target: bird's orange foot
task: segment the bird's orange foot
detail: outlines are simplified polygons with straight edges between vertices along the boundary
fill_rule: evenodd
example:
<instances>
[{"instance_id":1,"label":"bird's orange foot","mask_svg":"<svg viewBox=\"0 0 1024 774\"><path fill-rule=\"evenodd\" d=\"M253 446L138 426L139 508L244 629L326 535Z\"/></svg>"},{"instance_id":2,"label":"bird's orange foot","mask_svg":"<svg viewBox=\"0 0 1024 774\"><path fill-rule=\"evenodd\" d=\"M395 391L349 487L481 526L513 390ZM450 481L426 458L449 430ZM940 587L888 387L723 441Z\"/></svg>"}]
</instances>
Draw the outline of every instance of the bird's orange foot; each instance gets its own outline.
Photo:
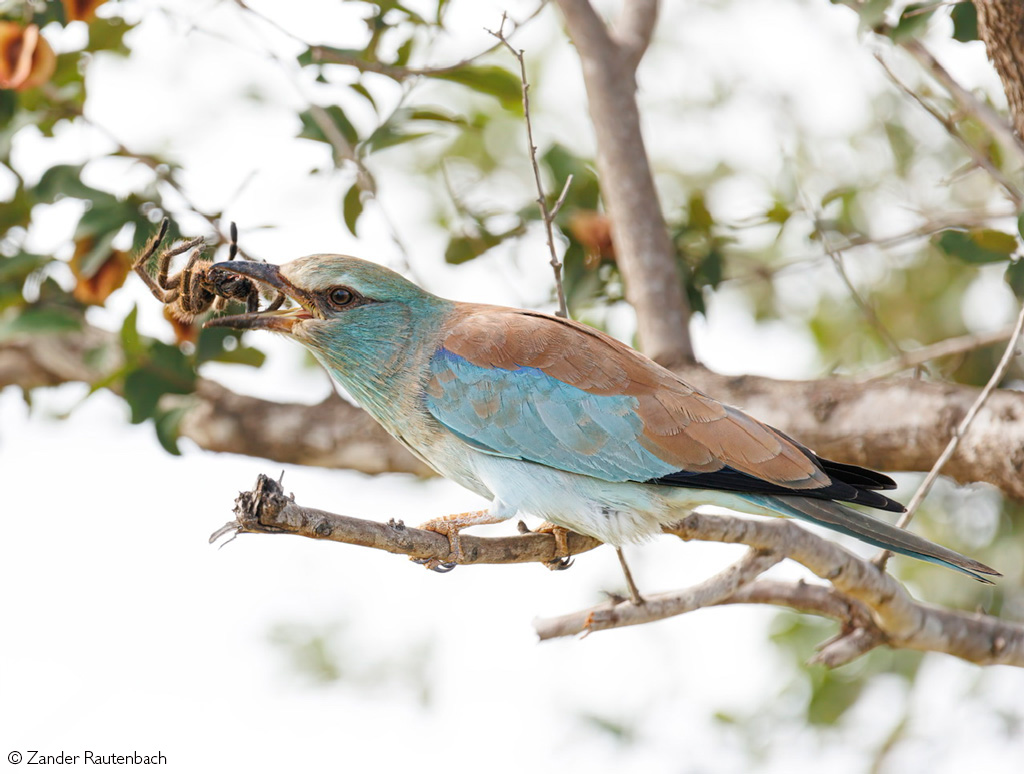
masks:
<instances>
[{"instance_id":1,"label":"bird's orange foot","mask_svg":"<svg viewBox=\"0 0 1024 774\"><path fill-rule=\"evenodd\" d=\"M462 548L459 532L466 527L501 522L503 518L494 516L488 509L444 516L431 520L419 525L419 529L435 532L448 538L449 544L449 555L445 561L435 558L413 559L414 562L424 565L428 569L438 572L448 572L458 564L465 563L466 558Z\"/></svg>"},{"instance_id":2,"label":"bird's orange foot","mask_svg":"<svg viewBox=\"0 0 1024 774\"><path fill-rule=\"evenodd\" d=\"M520 531L530 531L541 534L551 534L555 541L556 558L543 563L549 570L556 571L567 570L574 562L568 547L568 539L569 529L545 521L534 530L527 529L524 524L520 521Z\"/></svg>"}]
</instances>

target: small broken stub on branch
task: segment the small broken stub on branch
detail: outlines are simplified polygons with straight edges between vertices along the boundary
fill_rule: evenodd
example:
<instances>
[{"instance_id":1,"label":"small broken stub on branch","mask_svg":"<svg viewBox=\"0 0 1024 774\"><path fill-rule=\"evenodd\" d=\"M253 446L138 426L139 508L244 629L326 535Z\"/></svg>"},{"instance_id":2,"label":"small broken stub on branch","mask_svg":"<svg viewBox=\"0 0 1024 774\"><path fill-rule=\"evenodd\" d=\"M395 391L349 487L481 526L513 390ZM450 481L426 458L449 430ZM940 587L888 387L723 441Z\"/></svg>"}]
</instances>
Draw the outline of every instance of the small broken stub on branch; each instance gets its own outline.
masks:
<instances>
[{"instance_id":1,"label":"small broken stub on branch","mask_svg":"<svg viewBox=\"0 0 1024 774\"><path fill-rule=\"evenodd\" d=\"M233 511L236 517L234 521L229 522L213 533L210 538L210 543L214 543L226 534L236 535L242 533L282 533L287 531L274 523L282 509L294 502L294 498L285 494L281 482L260 473L254 489L239 493Z\"/></svg>"}]
</instances>

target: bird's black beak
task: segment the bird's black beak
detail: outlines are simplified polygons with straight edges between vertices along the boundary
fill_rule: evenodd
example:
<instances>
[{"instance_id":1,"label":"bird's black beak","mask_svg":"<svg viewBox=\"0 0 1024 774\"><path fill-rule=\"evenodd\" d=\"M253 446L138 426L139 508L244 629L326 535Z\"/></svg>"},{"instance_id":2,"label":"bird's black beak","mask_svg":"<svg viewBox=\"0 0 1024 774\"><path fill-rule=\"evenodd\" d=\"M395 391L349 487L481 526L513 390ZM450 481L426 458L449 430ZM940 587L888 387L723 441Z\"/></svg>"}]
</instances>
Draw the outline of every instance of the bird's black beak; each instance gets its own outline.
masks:
<instances>
[{"instance_id":1,"label":"bird's black beak","mask_svg":"<svg viewBox=\"0 0 1024 774\"><path fill-rule=\"evenodd\" d=\"M217 288L226 288L243 278L272 291L280 297L294 300L298 306L283 310L271 309L213 318L204 323L204 327L226 327L238 329L262 329L290 334L296 322L317 318L316 306L310 294L292 284L281 274L279 266L267 263L239 261L230 261L214 264L208 271L207 277ZM237 293L231 293L231 297L237 297Z\"/></svg>"}]
</instances>

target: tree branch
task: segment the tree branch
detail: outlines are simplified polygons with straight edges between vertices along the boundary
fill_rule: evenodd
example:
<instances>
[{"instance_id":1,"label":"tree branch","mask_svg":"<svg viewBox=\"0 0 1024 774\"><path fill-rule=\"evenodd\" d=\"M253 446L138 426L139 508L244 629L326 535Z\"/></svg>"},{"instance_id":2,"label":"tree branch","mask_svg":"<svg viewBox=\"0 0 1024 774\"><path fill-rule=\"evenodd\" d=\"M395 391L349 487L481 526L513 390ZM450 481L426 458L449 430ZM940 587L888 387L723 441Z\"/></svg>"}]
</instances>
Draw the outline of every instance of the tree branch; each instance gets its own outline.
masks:
<instances>
[{"instance_id":1,"label":"tree branch","mask_svg":"<svg viewBox=\"0 0 1024 774\"><path fill-rule=\"evenodd\" d=\"M236 520L228 523L211 535L211 544L227 534L255 533L291 534L318 540L325 540L378 549L420 560L436 559L447 563L451 550L448 538L439 533L406 526L401 520L384 523L335 514L298 505L292 496L286 496L279 482L265 475L260 475L253 490L239 494L234 509ZM463 555L462 564L550 563L560 558L553 534L528 532L517 536L498 538L480 538L468 534L461 536ZM567 535L569 551L575 556L591 550L601 545L600 541L570 531Z\"/></svg>"},{"instance_id":2,"label":"tree branch","mask_svg":"<svg viewBox=\"0 0 1024 774\"><path fill-rule=\"evenodd\" d=\"M619 18L612 32L612 36L622 51L624 57L634 73L651 41L657 20L659 0L628 0L623 3Z\"/></svg>"},{"instance_id":3,"label":"tree branch","mask_svg":"<svg viewBox=\"0 0 1024 774\"><path fill-rule=\"evenodd\" d=\"M648 623L679 615L705 607L721 604L765 571L779 562L783 557L773 552L751 549L741 559L705 581L685 590L644 596L643 604L638 605L628 600L611 599L608 604L553 618L535 620L534 625L540 640Z\"/></svg>"},{"instance_id":4,"label":"tree branch","mask_svg":"<svg viewBox=\"0 0 1024 774\"><path fill-rule=\"evenodd\" d=\"M929 471L980 392L975 387L908 379L891 379L862 383L840 378L805 381L785 381L756 376L723 376L696 365L676 371L688 382L719 399L742 408L796 438L826 457L889 471ZM317 406L266 401L237 394L202 378L193 396L166 396L165 400L189 407L181 423L182 434L204 449L237 453L288 463L352 469L367 473L396 472L432 475L428 467L405 450L363 411L333 396ZM11 385L27 389L73 382L98 383L121 366L117 335L86 325L80 332L58 335L19 335L0 341L0 388ZM987 481L1018 501L1024 498L1024 400L1019 392L997 389L985 404L974 425L943 472L960 482Z\"/></svg>"},{"instance_id":5,"label":"tree branch","mask_svg":"<svg viewBox=\"0 0 1024 774\"><path fill-rule=\"evenodd\" d=\"M942 652L976 663L1024 666L1024 627L988 616L942 609L915 601L894 578L829 541L782 519L758 520L695 513L662 530L685 540L703 540L750 545L751 550L739 561L707 581L682 592L651 596L641 605L620 601L535 624L542 639L654 621L711 605L742 603L779 603L841 620L848 631L856 633L855 648L841 637L827 644L816 659L835 666L884 642L898 648ZM227 534L250 533L292 534L314 539L347 543L405 555L417 560L447 560L450 549L446 536L405 526L401 521L373 522L300 506L284 493L279 483L261 474L253 491L241 493L236 501L235 519L211 535L211 543ZM462 537L463 564L503 564L553 561L558 553L553 535L531 533L503 538ZM753 580L784 556L788 556L830 582L832 588L797 584ZM596 548L599 541L570 532L567 544L574 555Z\"/></svg>"},{"instance_id":6,"label":"tree branch","mask_svg":"<svg viewBox=\"0 0 1024 774\"><path fill-rule=\"evenodd\" d=\"M643 51L634 44L628 51L613 37L588 0L557 0L565 19L569 34L580 56L590 113L597 140L597 162L602 194L612 225L618 265L624 278L627 297L638 317L638 336L644 351L658 362L671 367L694 361L688 326L690 310L683 291L675 255L660 206L644 144L635 94L634 68L629 57ZM642 39L641 22L647 23L656 3L637 3L644 8L626 12L626 26Z\"/></svg>"},{"instance_id":7,"label":"tree branch","mask_svg":"<svg viewBox=\"0 0 1024 774\"><path fill-rule=\"evenodd\" d=\"M836 591L861 603L870 610L872 619L888 643L897 648L942 652L979 664L1008 664L1024 667L1024 625L1003 621L991 616L947 610L918 602L891 576L879 570L870 561L859 559L838 545L812 534L791 522L777 519L762 521L733 517L694 513L676 524L664 527L664 531L686 540L698 539L729 543L739 543L763 550L779 551L804 566L820 578L828 580Z\"/></svg>"},{"instance_id":8,"label":"tree branch","mask_svg":"<svg viewBox=\"0 0 1024 774\"><path fill-rule=\"evenodd\" d=\"M978 32L1001 79L1008 101L1012 120L1019 138L1024 138L1024 5L1017 0L975 0L978 18Z\"/></svg>"}]
</instances>

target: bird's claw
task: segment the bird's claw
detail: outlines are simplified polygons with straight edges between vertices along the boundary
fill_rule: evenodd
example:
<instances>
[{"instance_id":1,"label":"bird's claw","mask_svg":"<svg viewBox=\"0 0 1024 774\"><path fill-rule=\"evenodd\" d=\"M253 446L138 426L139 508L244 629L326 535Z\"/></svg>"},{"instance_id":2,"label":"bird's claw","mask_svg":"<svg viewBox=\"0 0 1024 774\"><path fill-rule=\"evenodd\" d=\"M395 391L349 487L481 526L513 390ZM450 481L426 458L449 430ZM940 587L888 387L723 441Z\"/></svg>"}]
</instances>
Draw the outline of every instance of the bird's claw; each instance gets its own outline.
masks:
<instances>
[{"instance_id":1,"label":"bird's claw","mask_svg":"<svg viewBox=\"0 0 1024 774\"><path fill-rule=\"evenodd\" d=\"M455 562L443 562L435 558L412 558L412 562L422 565L427 569L442 574L450 572L457 566Z\"/></svg>"},{"instance_id":2,"label":"bird's claw","mask_svg":"<svg viewBox=\"0 0 1024 774\"><path fill-rule=\"evenodd\" d=\"M550 571L564 571L573 565L574 560L571 556L568 546L568 529L546 521L536 529L531 531L540 534L550 534L554 538L556 557L543 563ZM521 520L518 526L520 533L531 532Z\"/></svg>"},{"instance_id":3,"label":"bird's claw","mask_svg":"<svg viewBox=\"0 0 1024 774\"><path fill-rule=\"evenodd\" d=\"M563 556L544 562L544 564L550 571L561 571L569 569L574 564L575 560L573 557L567 556Z\"/></svg>"}]
</instances>

